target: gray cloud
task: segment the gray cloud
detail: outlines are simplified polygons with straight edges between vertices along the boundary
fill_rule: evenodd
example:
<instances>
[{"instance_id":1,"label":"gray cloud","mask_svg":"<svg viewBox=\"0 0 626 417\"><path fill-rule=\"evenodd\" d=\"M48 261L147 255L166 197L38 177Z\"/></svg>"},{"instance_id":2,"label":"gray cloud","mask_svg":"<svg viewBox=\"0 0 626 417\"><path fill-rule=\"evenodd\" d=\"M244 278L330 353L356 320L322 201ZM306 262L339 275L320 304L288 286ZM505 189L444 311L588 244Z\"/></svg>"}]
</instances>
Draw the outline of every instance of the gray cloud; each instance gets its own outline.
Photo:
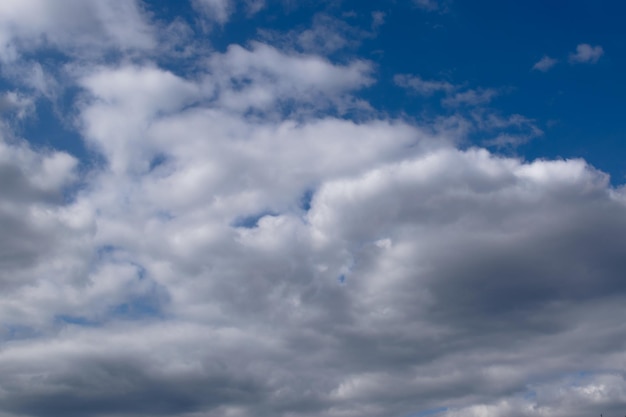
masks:
<instances>
[{"instance_id":1,"label":"gray cloud","mask_svg":"<svg viewBox=\"0 0 626 417\"><path fill-rule=\"evenodd\" d=\"M211 54L199 71L188 77L161 68L155 63L79 64L70 75L80 90L74 117L79 134L104 161L84 174L81 187L69 198L63 193L75 183L78 161L70 155L3 139L0 143L0 323L0 415L4 417L93 416L366 417L415 415L427 410L439 410L441 416L585 416L600 409L615 413L626 405L623 366L626 329L623 323L626 216L624 188L612 188L606 175L579 159L526 161L498 155L481 148L457 149L461 120L486 133L516 128L523 134L537 133L534 121L520 115L498 116L496 112L475 111L467 120L456 114L432 124L418 125L370 113L361 122L340 117L340 106L357 106L353 92L373 83L371 63L357 60L337 63L312 53L300 54L258 42ZM399 82L449 94L450 106L487 103L497 92L490 90L458 90L408 76ZM273 112L282 102L305 111Z\"/></svg>"}]
</instances>

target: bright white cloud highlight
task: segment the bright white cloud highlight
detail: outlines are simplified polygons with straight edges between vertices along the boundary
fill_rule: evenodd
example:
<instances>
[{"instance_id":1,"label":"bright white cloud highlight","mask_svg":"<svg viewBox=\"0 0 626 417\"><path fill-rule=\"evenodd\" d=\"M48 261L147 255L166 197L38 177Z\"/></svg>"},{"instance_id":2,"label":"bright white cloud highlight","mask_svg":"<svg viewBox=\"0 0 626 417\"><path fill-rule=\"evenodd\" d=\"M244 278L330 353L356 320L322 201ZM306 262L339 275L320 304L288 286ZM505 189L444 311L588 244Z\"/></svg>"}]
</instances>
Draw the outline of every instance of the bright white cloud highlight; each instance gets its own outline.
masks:
<instances>
[{"instance_id":1,"label":"bright white cloud highlight","mask_svg":"<svg viewBox=\"0 0 626 417\"><path fill-rule=\"evenodd\" d=\"M153 29L147 24L141 7L137 1L116 0L104 2L93 0L60 0L53 3L43 0L22 0L16 1L8 0L0 3L0 59L7 61L17 60L23 51L30 51L45 46L62 49L64 53L78 53L84 56L97 51L101 48L113 48L125 50L154 48L155 44Z\"/></svg>"}]
</instances>

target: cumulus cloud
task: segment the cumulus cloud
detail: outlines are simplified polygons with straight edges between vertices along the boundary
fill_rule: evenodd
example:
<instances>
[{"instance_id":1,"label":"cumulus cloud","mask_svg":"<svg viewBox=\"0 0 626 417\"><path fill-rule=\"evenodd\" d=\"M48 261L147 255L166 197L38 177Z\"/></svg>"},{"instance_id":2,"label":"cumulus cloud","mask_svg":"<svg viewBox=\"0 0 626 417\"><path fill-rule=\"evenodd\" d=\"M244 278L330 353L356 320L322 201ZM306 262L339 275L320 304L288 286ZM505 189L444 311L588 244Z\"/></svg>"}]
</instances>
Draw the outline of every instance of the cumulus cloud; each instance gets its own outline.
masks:
<instances>
[{"instance_id":1,"label":"cumulus cloud","mask_svg":"<svg viewBox=\"0 0 626 417\"><path fill-rule=\"evenodd\" d=\"M597 63L600 58L604 55L604 51L602 47L598 45L597 46L593 46L589 44L583 43L576 46L576 52L569 55L569 63L586 63L593 64Z\"/></svg>"},{"instance_id":2,"label":"cumulus cloud","mask_svg":"<svg viewBox=\"0 0 626 417\"><path fill-rule=\"evenodd\" d=\"M534 64L532 68L533 70L537 70L542 72L546 72L556 65L558 62L558 60L550 57L546 55L542 57L539 61Z\"/></svg>"},{"instance_id":3,"label":"cumulus cloud","mask_svg":"<svg viewBox=\"0 0 626 417\"><path fill-rule=\"evenodd\" d=\"M626 244L626 194L610 185L608 176L579 159L523 161L476 147L456 148L458 114L436 125L410 123L371 112L362 119L344 117L340 109L358 105L355 92L374 83L372 63L355 59L337 62L313 52L299 53L258 41L212 53L186 74L147 59L81 63L73 75L73 128L99 160L91 166L62 151L32 147L3 124L0 145L0 340L0 416L93 416L368 417L413 415L435 409L442 416L586 416L599 407L614 413L626 406L623 361ZM406 75L398 81L423 93L443 91L450 107L486 103L497 94L491 90L464 90ZM517 128L521 134L532 132L536 122L521 115L502 116L475 110L470 122L486 132ZM23 107L19 94L5 96L7 112ZM55 23L45 29L61 40Z\"/></svg>"},{"instance_id":4,"label":"cumulus cloud","mask_svg":"<svg viewBox=\"0 0 626 417\"><path fill-rule=\"evenodd\" d=\"M5 1L0 5L0 58L5 61L18 59L20 54L43 46L51 46L59 49L66 53L76 52L85 55L105 47L109 47L124 50L153 48L155 44L153 30L146 22L143 11L137 1L114 0L109 2L74 0L61 0L53 4L43 0Z\"/></svg>"},{"instance_id":5,"label":"cumulus cloud","mask_svg":"<svg viewBox=\"0 0 626 417\"><path fill-rule=\"evenodd\" d=\"M215 70L216 76L210 79L208 83L213 83L219 94L219 101L222 106L239 111L250 109L265 111L276 110L275 103L289 100L312 104L318 107L330 104L341 109L351 105L347 92L360 89L373 83L371 62L357 59L345 65L337 65L318 55L312 54L285 53L269 45L253 41L250 49L232 44L225 53L212 55L209 65Z\"/></svg>"}]
</instances>

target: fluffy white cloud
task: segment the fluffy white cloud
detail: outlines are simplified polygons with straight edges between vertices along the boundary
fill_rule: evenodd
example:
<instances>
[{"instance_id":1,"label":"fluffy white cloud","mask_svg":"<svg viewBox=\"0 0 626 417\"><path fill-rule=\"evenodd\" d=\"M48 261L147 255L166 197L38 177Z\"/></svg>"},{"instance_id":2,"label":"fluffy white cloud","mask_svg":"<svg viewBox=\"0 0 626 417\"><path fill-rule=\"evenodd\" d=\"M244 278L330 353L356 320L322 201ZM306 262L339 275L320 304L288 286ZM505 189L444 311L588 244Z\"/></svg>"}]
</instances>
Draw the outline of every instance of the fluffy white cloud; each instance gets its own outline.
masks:
<instances>
[{"instance_id":1,"label":"fluffy white cloud","mask_svg":"<svg viewBox=\"0 0 626 417\"><path fill-rule=\"evenodd\" d=\"M209 65L214 71L213 77L208 82L214 84L219 95L218 99L221 106L238 111L245 111L251 109L266 112L274 112L282 108L276 104L282 104L283 110L289 112L291 107L295 110L301 109L289 105L289 100L300 105L307 103L319 108L330 105L339 109L362 105L351 101L347 93L371 85L374 81L371 76L372 66L368 61L356 60L344 65L337 65L317 55L307 54L288 54L266 44L253 42L250 50L237 45L231 45L225 53L212 55Z\"/></svg>"},{"instance_id":2,"label":"fluffy white cloud","mask_svg":"<svg viewBox=\"0 0 626 417\"><path fill-rule=\"evenodd\" d=\"M110 416L351 417L404 416L443 407L441 416L586 416L598 407L615 412L624 406L624 336L626 194L610 185L607 176L580 159L522 161L477 148L457 149L459 118L488 133L517 128L523 134L537 133L533 119L475 110L466 119L454 115L433 125L419 125L370 113L358 121L342 117L342 109L360 106L353 93L374 83L372 63L356 60L337 63L313 53L298 53L255 42L211 54L186 75L165 69L147 58L116 63L80 62L68 73L81 93L74 96L76 131L102 161L86 167L68 153L35 148L12 138L6 125L0 147L0 338L0 416ZM458 90L408 76L403 81L429 91L444 90L449 106L486 103L496 94L490 90ZM3 100L7 113L31 106L26 98L9 92ZM62 45L56 22L42 28Z\"/></svg>"},{"instance_id":3,"label":"fluffy white cloud","mask_svg":"<svg viewBox=\"0 0 626 417\"><path fill-rule=\"evenodd\" d=\"M604 51L602 47L598 45L594 46L585 43L577 45L575 53L571 53L569 57L569 63L588 63L593 64L597 63L600 57L604 55Z\"/></svg>"},{"instance_id":4,"label":"fluffy white cloud","mask_svg":"<svg viewBox=\"0 0 626 417\"><path fill-rule=\"evenodd\" d=\"M98 52L100 47L110 47L124 50L151 48L155 46L154 35L151 28L146 22L141 8L137 1L118 0L103 2L95 0L60 0L53 3L43 0L24 0L14 1L8 0L0 3L0 60L16 60L22 52L42 47L50 47L62 49L64 53L75 52L83 55Z\"/></svg>"}]
</instances>

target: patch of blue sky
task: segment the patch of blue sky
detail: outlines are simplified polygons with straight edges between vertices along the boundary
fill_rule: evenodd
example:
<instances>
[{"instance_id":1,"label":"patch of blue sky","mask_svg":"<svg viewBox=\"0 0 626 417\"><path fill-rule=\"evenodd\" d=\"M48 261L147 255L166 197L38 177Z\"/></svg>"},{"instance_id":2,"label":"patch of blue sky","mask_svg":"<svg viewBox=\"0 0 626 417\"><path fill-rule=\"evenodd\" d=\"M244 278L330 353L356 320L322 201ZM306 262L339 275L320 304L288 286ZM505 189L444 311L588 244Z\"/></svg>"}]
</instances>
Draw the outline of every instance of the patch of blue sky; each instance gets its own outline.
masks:
<instances>
[{"instance_id":1,"label":"patch of blue sky","mask_svg":"<svg viewBox=\"0 0 626 417\"><path fill-rule=\"evenodd\" d=\"M163 307L169 300L167 293L156 285L154 289L145 294L132 297L121 303L112 305L101 313L87 317L79 315L63 314L55 316L55 322L60 324L84 327L98 327L110 321L127 321L150 320L157 320L165 318L165 315Z\"/></svg>"},{"instance_id":2,"label":"patch of blue sky","mask_svg":"<svg viewBox=\"0 0 626 417\"><path fill-rule=\"evenodd\" d=\"M11 341L27 339L37 337L41 332L31 326L13 324L4 323L0 328L0 341Z\"/></svg>"},{"instance_id":3,"label":"patch of blue sky","mask_svg":"<svg viewBox=\"0 0 626 417\"><path fill-rule=\"evenodd\" d=\"M533 400L537 398L537 392L534 390L528 390L528 391L524 393L523 398L526 400Z\"/></svg>"},{"instance_id":4,"label":"patch of blue sky","mask_svg":"<svg viewBox=\"0 0 626 417\"><path fill-rule=\"evenodd\" d=\"M156 291L150 294L132 298L132 299L114 306L110 309L106 315L108 319L127 320L161 319L165 317L162 306L167 300L166 295Z\"/></svg>"},{"instance_id":5,"label":"patch of blue sky","mask_svg":"<svg viewBox=\"0 0 626 417\"><path fill-rule=\"evenodd\" d=\"M88 327L96 327L101 324L101 320L94 319L81 316L67 315L62 315L55 316L55 322L62 324L75 326Z\"/></svg>"},{"instance_id":6,"label":"patch of blue sky","mask_svg":"<svg viewBox=\"0 0 626 417\"><path fill-rule=\"evenodd\" d=\"M102 259L103 258L108 258L112 256L121 249L121 248L111 245L105 244L107 245L102 245L97 248L96 251L97 257Z\"/></svg>"},{"instance_id":7,"label":"patch of blue sky","mask_svg":"<svg viewBox=\"0 0 626 417\"><path fill-rule=\"evenodd\" d=\"M168 159L167 155L166 155L162 153L159 153L152 157L150 161L149 166L149 171L153 171L163 166L167 163Z\"/></svg>"},{"instance_id":8,"label":"patch of blue sky","mask_svg":"<svg viewBox=\"0 0 626 417\"><path fill-rule=\"evenodd\" d=\"M278 216L278 214L274 212L270 211L264 211L259 213L258 213L247 216L241 217L236 218L231 224L233 227L240 228L252 229L258 227L258 223L263 217L270 216Z\"/></svg>"},{"instance_id":9,"label":"patch of blue sky","mask_svg":"<svg viewBox=\"0 0 626 417\"><path fill-rule=\"evenodd\" d=\"M311 204L315 193L315 189L307 189L302 195L300 199L299 205L301 209L307 212L311 209Z\"/></svg>"}]
</instances>

